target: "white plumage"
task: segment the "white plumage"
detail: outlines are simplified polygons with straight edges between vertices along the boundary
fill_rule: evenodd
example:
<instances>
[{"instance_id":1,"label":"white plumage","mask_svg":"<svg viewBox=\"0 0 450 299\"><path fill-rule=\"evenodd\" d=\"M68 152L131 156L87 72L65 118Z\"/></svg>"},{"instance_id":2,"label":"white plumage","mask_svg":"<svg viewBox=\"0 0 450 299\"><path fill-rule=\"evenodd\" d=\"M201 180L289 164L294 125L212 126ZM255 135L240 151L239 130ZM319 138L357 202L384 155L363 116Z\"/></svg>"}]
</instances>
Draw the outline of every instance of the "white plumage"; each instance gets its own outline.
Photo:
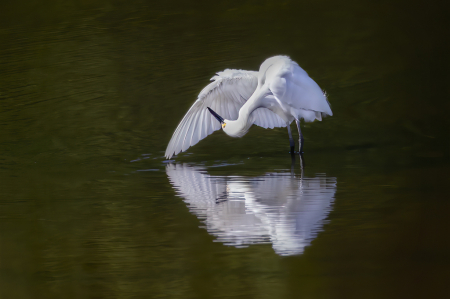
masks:
<instances>
[{"instance_id":1,"label":"white plumage","mask_svg":"<svg viewBox=\"0 0 450 299\"><path fill-rule=\"evenodd\" d=\"M302 140L299 122L301 118L308 122L314 121L315 119L322 120L322 116L333 114L324 94L320 88L297 63L285 56L275 56L264 61L260 68L259 72L227 69L210 78L213 82L206 86L200 93L197 100L188 111L176 129L169 143L165 153L166 158L170 158L194 145L204 138L222 127L225 133L233 137L242 137L253 124L266 128L283 127L288 127L292 153L294 145L289 125L295 120ZM304 142L300 141L300 152ZM208 111L208 107L213 111Z\"/></svg>"}]
</instances>

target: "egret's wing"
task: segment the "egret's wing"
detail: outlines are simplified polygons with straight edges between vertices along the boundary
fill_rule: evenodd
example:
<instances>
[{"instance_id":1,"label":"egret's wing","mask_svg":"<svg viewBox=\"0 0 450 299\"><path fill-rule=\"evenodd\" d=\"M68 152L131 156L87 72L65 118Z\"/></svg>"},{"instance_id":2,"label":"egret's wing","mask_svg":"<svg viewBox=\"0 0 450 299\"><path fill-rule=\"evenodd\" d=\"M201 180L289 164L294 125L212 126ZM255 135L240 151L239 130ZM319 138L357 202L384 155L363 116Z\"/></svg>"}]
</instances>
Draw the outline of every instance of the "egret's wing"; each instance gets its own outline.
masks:
<instances>
[{"instance_id":1,"label":"egret's wing","mask_svg":"<svg viewBox=\"0 0 450 299\"><path fill-rule=\"evenodd\" d=\"M184 151L215 131L220 129L221 125L211 114L207 109L208 106L225 119L233 120L237 119L239 110L242 106L255 91L257 84L257 72L252 71L236 70L228 69L211 78L213 82L206 86L200 93L197 100L185 115L176 129L169 143L165 153L167 159L178 153Z\"/></svg>"},{"instance_id":2,"label":"egret's wing","mask_svg":"<svg viewBox=\"0 0 450 299\"><path fill-rule=\"evenodd\" d=\"M275 97L284 103L288 104L294 108L299 116L304 118L307 121L312 121L315 119L321 120L322 116L328 115L332 115L332 111L324 93L315 81L309 77L307 73L295 62L291 61L290 67L282 71L280 75L274 78L270 85L270 88Z\"/></svg>"},{"instance_id":3,"label":"egret's wing","mask_svg":"<svg viewBox=\"0 0 450 299\"><path fill-rule=\"evenodd\" d=\"M264 128L269 128L271 129L275 127L286 127L286 122L280 117L269 109L261 107L262 108L258 108L252 112L252 115L254 124Z\"/></svg>"}]
</instances>

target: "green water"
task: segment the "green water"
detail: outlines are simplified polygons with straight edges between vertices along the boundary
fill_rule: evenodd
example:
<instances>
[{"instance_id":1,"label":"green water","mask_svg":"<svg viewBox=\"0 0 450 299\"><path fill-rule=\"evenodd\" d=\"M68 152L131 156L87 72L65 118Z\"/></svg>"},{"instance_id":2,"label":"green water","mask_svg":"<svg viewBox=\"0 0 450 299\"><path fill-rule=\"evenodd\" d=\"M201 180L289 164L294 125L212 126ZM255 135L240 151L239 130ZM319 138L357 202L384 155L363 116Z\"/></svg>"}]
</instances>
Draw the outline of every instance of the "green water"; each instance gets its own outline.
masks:
<instances>
[{"instance_id":1,"label":"green water","mask_svg":"<svg viewBox=\"0 0 450 299\"><path fill-rule=\"evenodd\" d=\"M0 3L0 298L445 298L450 296L450 241L449 166L450 158L448 9L443 2L379 1L272 1L183 2L117 1L22 1ZM228 68L257 70L264 59L282 53L297 61L328 94L334 116L304 126L306 167L302 175L297 160L292 171L286 129L267 130L254 126L243 139L233 139L218 131L168 163L163 156L166 146L179 121L215 72ZM222 242L225 228L234 225L235 216L263 206L263 211L273 211L288 203L301 202L303 194L281 192L278 181L298 190L299 183L313 197L326 191L329 196L310 235L296 251L280 251L272 224L252 226L240 237L244 244ZM228 183L228 193L206 214L196 213L190 198L168 172L172 167L193 169L208 181ZM272 182L274 187L259 197L244 198L265 182ZM304 187L318 178L327 181L327 187ZM246 233L269 226L250 241ZM292 213L300 223L310 213ZM206 199L216 194L198 187ZM233 217L222 218L225 205ZM290 240L304 240L294 231Z\"/></svg>"}]
</instances>

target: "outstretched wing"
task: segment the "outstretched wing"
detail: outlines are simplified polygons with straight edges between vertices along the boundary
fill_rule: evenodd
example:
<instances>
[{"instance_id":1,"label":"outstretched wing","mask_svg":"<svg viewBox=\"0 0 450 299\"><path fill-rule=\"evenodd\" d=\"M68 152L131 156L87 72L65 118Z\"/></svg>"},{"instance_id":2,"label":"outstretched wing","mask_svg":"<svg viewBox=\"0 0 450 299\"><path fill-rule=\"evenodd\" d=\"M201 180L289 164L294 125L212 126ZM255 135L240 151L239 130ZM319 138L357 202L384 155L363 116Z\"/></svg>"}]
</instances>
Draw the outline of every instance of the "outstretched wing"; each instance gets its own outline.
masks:
<instances>
[{"instance_id":1,"label":"outstretched wing","mask_svg":"<svg viewBox=\"0 0 450 299\"><path fill-rule=\"evenodd\" d=\"M185 115L176 129L169 143L165 153L166 158L170 158L196 144L201 140L221 128L220 124L211 114L207 109L208 106L225 119L234 120L238 118L240 109L255 91L257 86L257 76L258 72L250 71L226 69L225 71L216 73L218 74L210 79L214 82L206 86L200 93L196 101ZM259 108L253 112L255 115L255 124L267 128L272 128L276 126L283 126L283 121L275 114L271 111L265 108Z\"/></svg>"}]
</instances>

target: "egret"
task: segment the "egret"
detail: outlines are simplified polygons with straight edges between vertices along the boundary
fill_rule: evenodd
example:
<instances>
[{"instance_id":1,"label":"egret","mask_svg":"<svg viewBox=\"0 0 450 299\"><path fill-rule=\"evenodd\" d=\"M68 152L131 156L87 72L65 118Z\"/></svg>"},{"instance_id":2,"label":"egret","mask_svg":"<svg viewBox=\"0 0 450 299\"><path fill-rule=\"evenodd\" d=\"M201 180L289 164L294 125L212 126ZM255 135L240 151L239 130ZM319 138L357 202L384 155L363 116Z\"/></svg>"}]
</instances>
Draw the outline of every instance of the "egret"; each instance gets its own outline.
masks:
<instances>
[{"instance_id":1,"label":"egret","mask_svg":"<svg viewBox=\"0 0 450 299\"><path fill-rule=\"evenodd\" d=\"M295 120L299 134L299 153L303 153L303 137L300 127L300 119L303 118L305 122L321 121L324 116L333 115L325 94L314 80L295 62L286 56L274 56L264 61L260 67L259 72L233 69L227 69L210 78L212 82L201 91L198 98L185 115L176 129L166 149L165 155L168 160L174 155L184 151L215 131L221 128L228 135L234 137L241 137L245 135L253 124L266 128L287 127L289 136L291 153L294 153L295 144L289 125Z\"/></svg>"}]
</instances>

